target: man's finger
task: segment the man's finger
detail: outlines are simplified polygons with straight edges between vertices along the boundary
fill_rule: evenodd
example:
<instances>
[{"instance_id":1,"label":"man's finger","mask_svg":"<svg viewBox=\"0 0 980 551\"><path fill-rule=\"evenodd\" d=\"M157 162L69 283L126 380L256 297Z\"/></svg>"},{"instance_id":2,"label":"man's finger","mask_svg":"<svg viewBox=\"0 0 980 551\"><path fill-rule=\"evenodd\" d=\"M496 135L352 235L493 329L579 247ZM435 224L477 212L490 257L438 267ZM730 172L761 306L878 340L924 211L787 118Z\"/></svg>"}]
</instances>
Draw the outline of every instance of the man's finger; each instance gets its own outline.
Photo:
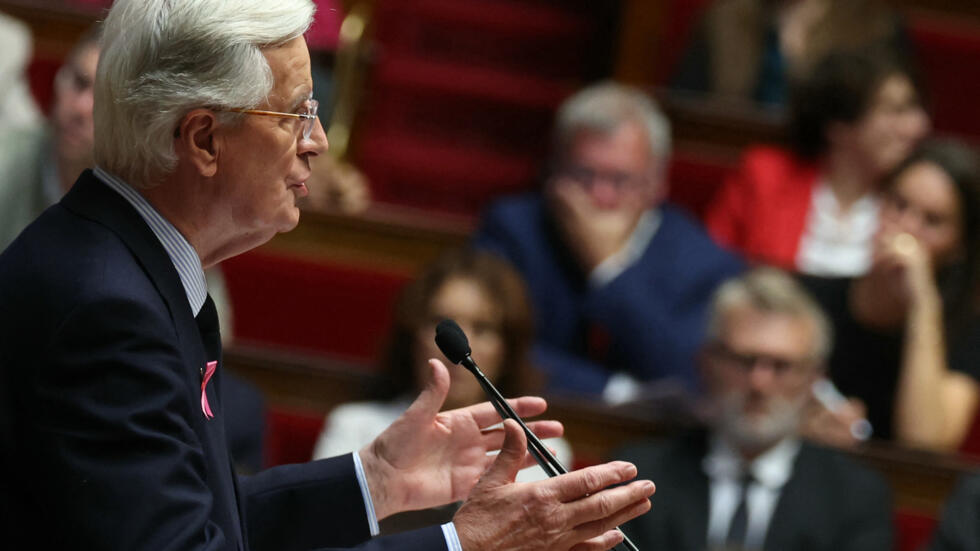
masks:
<instances>
[{"instance_id":1,"label":"man's finger","mask_svg":"<svg viewBox=\"0 0 980 551\"><path fill-rule=\"evenodd\" d=\"M618 513L636 503L647 500L655 491L655 485L650 481L644 480L634 482L627 485L609 489L593 494L588 497L566 504L566 509L570 523L575 526L610 518L615 518ZM594 533L598 534L619 524L618 522L611 525L600 525L601 529Z\"/></svg>"},{"instance_id":2,"label":"man's finger","mask_svg":"<svg viewBox=\"0 0 980 551\"><path fill-rule=\"evenodd\" d=\"M450 377L447 369L443 363L435 358L428 361L430 368L430 376L425 387L406 412L406 416L432 418L439 413L447 397L450 385Z\"/></svg>"},{"instance_id":3,"label":"man's finger","mask_svg":"<svg viewBox=\"0 0 980 551\"><path fill-rule=\"evenodd\" d=\"M542 414L547 408L547 403L543 398L537 397L521 397L507 400L511 407L520 417L532 417ZM474 420L481 429L492 426L501 422L501 418L490 402L484 402L479 404L465 408L463 410L471 415Z\"/></svg>"},{"instance_id":4,"label":"man's finger","mask_svg":"<svg viewBox=\"0 0 980 551\"><path fill-rule=\"evenodd\" d=\"M574 501L612 485L622 483L634 478L637 473L636 466L627 462L617 461L582 469L551 480L558 499L563 502Z\"/></svg>"},{"instance_id":5,"label":"man's finger","mask_svg":"<svg viewBox=\"0 0 980 551\"><path fill-rule=\"evenodd\" d=\"M599 536L580 543L572 547L569 551L608 551L623 541L623 534L617 530L611 530Z\"/></svg>"},{"instance_id":6,"label":"man's finger","mask_svg":"<svg viewBox=\"0 0 980 551\"><path fill-rule=\"evenodd\" d=\"M518 472L522 468L527 447L526 438L522 428L514 421L509 419L504 422L505 439L500 451L489 468L479 482L479 486L495 487L505 485L513 482Z\"/></svg>"},{"instance_id":7,"label":"man's finger","mask_svg":"<svg viewBox=\"0 0 980 551\"><path fill-rule=\"evenodd\" d=\"M576 539L586 539L594 537L598 534L603 534L649 511L651 507L651 502L647 499L643 499L624 508L609 517L590 522L576 527L572 532L576 537Z\"/></svg>"},{"instance_id":8,"label":"man's finger","mask_svg":"<svg viewBox=\"0 0 980 551\"><path fill-rule=\"evenodd\" d=\"M540 439L545 439L559 437L563 434L564 427L560 422L554 421L538 421L527 424L529 429ZM482 445L489 451L493 451L498 449L502 446L505 436L505 432L500 428L484 431L482 434Z\"/></svg>"}]
</instances>

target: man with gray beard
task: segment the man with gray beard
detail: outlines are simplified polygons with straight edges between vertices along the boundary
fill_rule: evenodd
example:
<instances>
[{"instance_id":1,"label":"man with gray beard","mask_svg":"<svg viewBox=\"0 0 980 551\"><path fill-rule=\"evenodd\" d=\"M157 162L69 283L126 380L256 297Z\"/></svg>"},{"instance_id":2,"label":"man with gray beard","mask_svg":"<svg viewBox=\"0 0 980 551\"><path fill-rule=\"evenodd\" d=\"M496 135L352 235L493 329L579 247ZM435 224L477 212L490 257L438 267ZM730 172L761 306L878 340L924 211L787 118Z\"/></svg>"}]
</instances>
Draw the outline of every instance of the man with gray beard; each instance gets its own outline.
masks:
<instances>
[{"instance_id":1,"label":"man with gray beard","mask_svg":"<svg viewBox=\"0 0 980 551\"><path fill-rule=\"evenodd\" d=\"M803 441L799 429L814 383L821 378L831 339L829 324L817 305L792 278L772 268L759 268L721 285L712 302L706 341L698 360L710 411L708 429L672 438L665 442L636 444L615 455L636 463L640 476L656 478L659 487L650 513L627 524L626 532L640 548L679 551L734 549L750 550L869 551L893 549L889 491L881 478L835 451Z\"/></svg>"}]
</instances>

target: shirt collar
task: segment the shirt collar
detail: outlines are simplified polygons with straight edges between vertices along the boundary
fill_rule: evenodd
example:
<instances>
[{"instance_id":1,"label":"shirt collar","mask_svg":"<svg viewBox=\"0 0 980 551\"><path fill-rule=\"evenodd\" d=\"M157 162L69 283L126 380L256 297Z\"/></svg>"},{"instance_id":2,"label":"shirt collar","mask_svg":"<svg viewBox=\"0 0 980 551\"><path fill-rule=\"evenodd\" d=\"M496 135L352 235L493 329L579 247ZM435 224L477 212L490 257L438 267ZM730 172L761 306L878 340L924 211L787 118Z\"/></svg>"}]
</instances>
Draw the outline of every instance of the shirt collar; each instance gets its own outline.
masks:
<instances>
[{"instance_id":1,"label":"shirt collar","mask_svg":"<svg viewBox=\"0 0 980 551\"><path fill-rule=\"evenodd\" d=\"M603 287L617 277L641 258L660 226L662 218L662 214L659 208L653 208L648 210L641 215L633 231L620 250L599 264L589 275L589 283L596 288Z\"/></svg>"},{"instance_id":2,"label":"shirt collar","mask_svg":"<svg viewBox=\"0 0 980 551\"><path fill-rule=\"evenodd\" d=\"M752 461L747 466L743 466L743 459L729 442L719 434L712 434L709 450L703 461L703 468L708 477L714 479L723 478L738 479L744 470L750 472L757 483L771 489L779 489L786 483L792 474L793 464L801 446L799 439L794 437L785 438Z\"/></svg>"},{"instance_id":3,"label":"shirt collar","mask_svg":"<svg viewBox=\"0 0 980 551\"><path fill-rule=\"evenodd\" d=\"M178 274L193 314L196 318L207 298L207 286L202 264L197 253L184 236L149 203L139 192L119 178L97 166L93 173L109 187L118 193L139 213L166 251Z\"/></svg>"}]
</instances>

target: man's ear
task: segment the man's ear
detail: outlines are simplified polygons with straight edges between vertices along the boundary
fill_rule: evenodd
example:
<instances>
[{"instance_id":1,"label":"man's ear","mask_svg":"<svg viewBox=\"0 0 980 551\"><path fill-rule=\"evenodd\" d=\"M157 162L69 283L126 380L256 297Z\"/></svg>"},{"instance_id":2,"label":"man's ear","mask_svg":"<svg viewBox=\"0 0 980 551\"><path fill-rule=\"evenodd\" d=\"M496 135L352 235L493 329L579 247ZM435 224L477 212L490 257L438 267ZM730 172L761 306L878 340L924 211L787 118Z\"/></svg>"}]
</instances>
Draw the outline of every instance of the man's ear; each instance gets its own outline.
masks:
<instances>
[{"instance_id":1,"label":"man's ear","mask_svg":"<svg viewBox=\"0 0 980 551\"><path fill-rule=\"evenodd\" d=\"M213 177L217 170L218 148L215 135L218 125L217 118L213 111L205 109L194 109L185 115L181 120L174 138L175 150L178 157L184 159L197 169L200 174L205 177Z\"/></svg>"}]
</instances>

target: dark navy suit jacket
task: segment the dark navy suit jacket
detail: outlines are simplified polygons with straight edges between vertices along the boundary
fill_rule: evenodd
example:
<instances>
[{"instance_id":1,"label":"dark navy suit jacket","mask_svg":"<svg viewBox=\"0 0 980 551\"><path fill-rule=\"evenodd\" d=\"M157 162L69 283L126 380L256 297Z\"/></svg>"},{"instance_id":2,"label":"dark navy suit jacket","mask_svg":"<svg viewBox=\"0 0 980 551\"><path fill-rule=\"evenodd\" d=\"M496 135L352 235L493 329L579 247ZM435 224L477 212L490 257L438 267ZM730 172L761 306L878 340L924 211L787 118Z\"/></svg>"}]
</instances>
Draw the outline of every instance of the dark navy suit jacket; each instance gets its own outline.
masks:
<instances>
[{"instance_id":1,"label":"dark navy suit jacket","mask_svg":"<svg viewBox=\"0 0 980 551\"><path fill-rule=\"evenodd\" d=\"M601 392L613 371L624 370L643 382L672 378L695 387L694 357L703 337L709 301L718 284L742 271L742 263L734 255L719 248L693 220L671 205L661 206L661 224L638 261L605 286L592 288L570 251L560 238L543 199L536 194L503 199L490 207L474 240L475 246L497 253L512 262L526 280L535 307L538 363L549 374L549 388L590 393Z\"/></svg>"},{"instance_id":2,"label":"dark navy suit jacket","mask_svg":"<svg viewBox=\"0 0 980 551\"><path fill-rule=\"evenodd\" d=\"M890 491L881 477L846 457L841 452L804 442L794 462L792 475L782 488L766 532L763 551L889 551L894 550ZM650 512L627 523L623 528L640 549L680 551L703 551L707 545L710 482L703 468L703 460L708 451L707 433L695 431L660 442L637 443L617 452L615 457L636 464L640 477L656 481L657 493L652 499L653 506Z\"/></svg>"},{"instance_id":3,"label":"dark navy suit jacket","mask_svg":"<svg viewBox=\"0 0 980 551\"><path fill-rule=\"evenodd\" d=\"M124 199L86 171L63 201L43 213L0 257L0 473L0 528L4 547L12 548L278 550L352 547L370 538L363 502L350 456L272 469L247 478L236 478L228 452L221 401L222 365L206 389L215 418L207 419L201 409L201 382L206 362L220 359L220 347L209 353L173 264L149 227ZM441 529L434 527L404 535L370 540L363 549L446 549Z\"/></svg>"}]
</instances>

